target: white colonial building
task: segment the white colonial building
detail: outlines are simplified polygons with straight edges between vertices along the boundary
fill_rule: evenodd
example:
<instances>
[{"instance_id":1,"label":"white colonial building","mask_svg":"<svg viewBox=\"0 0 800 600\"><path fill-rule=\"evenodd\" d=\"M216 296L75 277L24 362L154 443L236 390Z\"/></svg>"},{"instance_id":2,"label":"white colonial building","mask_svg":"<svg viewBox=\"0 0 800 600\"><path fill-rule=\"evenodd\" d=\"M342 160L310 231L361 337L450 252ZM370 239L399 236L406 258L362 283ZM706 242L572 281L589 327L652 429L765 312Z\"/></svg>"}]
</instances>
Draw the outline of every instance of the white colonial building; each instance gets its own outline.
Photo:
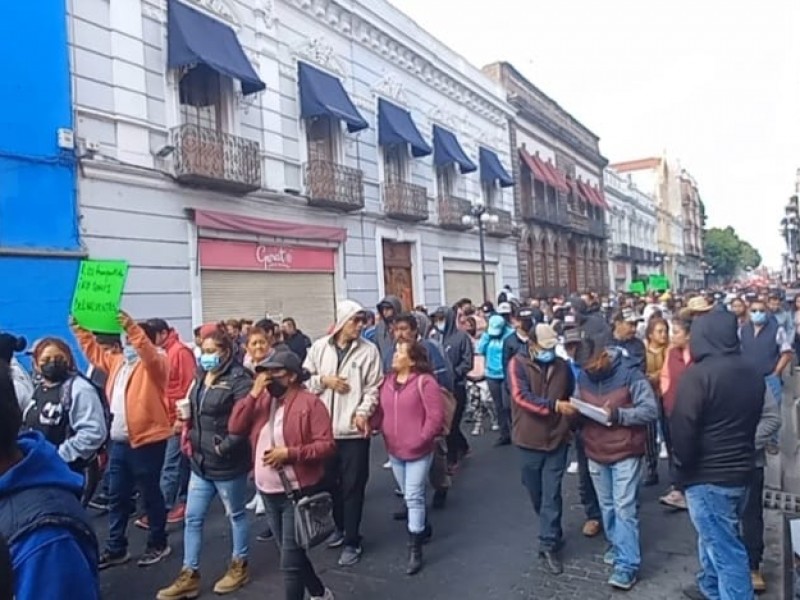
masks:
<instances>
[{"instance_id":1,"label":"white colonial building","mask_svg":"<svg viewBox=\"0 0 800 600\"><path fill-rule=\"evenodd\" d=\"M613 289L626 290L632 281L640 278L645 279L651 274L658 274L661 264L661 257L658 246L658 221L656 201L653 196L642 191L633 182L630 176L620 174L612 168L606 168L604 172L604 185L607 201L611 208L606 211L610 233L609 276Z\"/></svg>"},{"instance_id":2,"label":"white colonial building","mask_svg":"<svg viewBox=\"0 0 800 600\"><path fill-rule=\"evenodd\" d=\"M371 307L386 293L398 294L408 308L418 304L433 306L466 296L482 300L478 236L462 219L481 202L498 218L487 223L486 262L490 297L506 283L518 288L516 249L513 239L508 122L514 112L500 87L384 0L134 0L71 0L69 17L77 136L82 154L79 189L82 232L91 258L127 259L131 266L123 304L136 317L164 317L188 334L190 324L233 317L293 316L310 335L320 334L334 318L336 300L349 296Z\"/></svg>"}]
</instances>

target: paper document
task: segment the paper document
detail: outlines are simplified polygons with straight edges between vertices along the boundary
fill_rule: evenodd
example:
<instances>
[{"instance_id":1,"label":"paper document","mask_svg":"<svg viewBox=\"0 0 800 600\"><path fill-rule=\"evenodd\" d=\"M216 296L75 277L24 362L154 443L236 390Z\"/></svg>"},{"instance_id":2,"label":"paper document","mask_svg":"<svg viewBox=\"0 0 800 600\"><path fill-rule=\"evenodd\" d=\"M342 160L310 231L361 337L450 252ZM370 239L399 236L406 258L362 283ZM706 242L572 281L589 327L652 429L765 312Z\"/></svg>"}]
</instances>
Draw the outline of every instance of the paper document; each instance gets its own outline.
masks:
<instances>
[{"instance_id":1,"label":"paper document","mask_svg":"<svg viewBox=\"0 0 800 600\"><path fill-rule=\"evenodd\" d=\"M606 411L601 408L576 398L572 397L570 399L570 403L577 408L582 415L606 426L610 426L609 417Z\"/></svg>"}]
</instances>

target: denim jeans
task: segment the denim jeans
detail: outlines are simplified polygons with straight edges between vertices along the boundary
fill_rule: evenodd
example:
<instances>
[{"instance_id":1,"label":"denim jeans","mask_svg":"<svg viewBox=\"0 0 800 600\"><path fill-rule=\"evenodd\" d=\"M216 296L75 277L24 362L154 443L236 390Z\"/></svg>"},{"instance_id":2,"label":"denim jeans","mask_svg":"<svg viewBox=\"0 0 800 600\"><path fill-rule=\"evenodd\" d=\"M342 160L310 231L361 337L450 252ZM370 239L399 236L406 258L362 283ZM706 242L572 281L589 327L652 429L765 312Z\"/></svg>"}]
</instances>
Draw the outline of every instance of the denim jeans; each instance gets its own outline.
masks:
<instances>
[{"instance_id":1,"label":"denim jeans","mask_svg":"<svg viewBox=\"0 0 800 600\"><path fill-rule=\"evenodd\" d=\"M285 600L304 600L306 589L311 597L320 597L324 595L325 589L306 553L296 542L295 529L294 506L285 494L262 494L265 506L267 519L280 553L280 567L284 577Z\"/></svg>"},{"instance_id":2,"label":"denim jeans","mask_svg":"<svg viewBox=\"0 0 800 600\"><path fill-rule=\"evenodd\" d=\"M160 486L164 497L167 510L171 510L178 504L185 499L189 477L189 465L187 457L181 452L180 443L180 435L176 435L167 440L164 462L161 473Z\"/></svg>"},{"instance_id":3,"label":"denim jeans","mask_svg":"<svg viewBox=\"0 0 800 600\"><path fill-rule=\"evenodd\" d=\"M423 533L426 523L426 489L428 474L433 458L433 452L419 459L412 461L403 460L390 455L390 460L394 476L404 496L404 500L408 511L408 531L413 534Z\"/></svg>"},{"instance_id":4,"label":"denim jeans","mask_svg":"<svg viewBox=\"0 0 800 600\"><path fill-rule=\"evenodd\" d=\"M220 481L206 480L192 471L189 482L184 531L184 567L195 570L199 569L199 562L202 545L202 535L203 525L213 499L219 494L231 526L232 536L232 559L246 559L248 554L248 541L249 529L245 507L247 500L247 475L242 475L232 480Z\"/></svg>"},{"instance_id":5,"label":"denim jeans","mask_svg":"<svg viewBox=\"0 0 800 600\"><path fill-rule=\"evenodd\" d=\"M486 381L495 407L496 415L499 427L500 439L505 440L509 440L511 436L510 430L511 422L510 406L505 381L501 379L491 379L487 378Z\"/></svg>"},{"instance_id":6,"label":"denim jeans","mask_svg":"<svg viewBox=\"0 0 800 600\"><path fill-rule=\"evenodd\" d=\"M642 469L642 460L639 456L608 464L602 464L589 459L589 469L599 502L606 537L613 550L615 569L634 574L638 572L641 562L641 554L638 509L638 500Z\"/></svg>"},{"instance_id":7,"label":"denim jeans","mask_svg":"<svg viewBox=\"0 0 800 600\"><path fill-rule=\"evenodd\" d=\"M597 496L591 476L589 472L588 461L584 448L581 431L577 431L575 437L575 445L576 461L578 464L578 484L580 500L585 512L586 520L594 520L601 521L602 517Z\"/></svg>"},{"instance_id":8,"label":"denim jeans","mask_svg":"<svg viewBox=\"0 0 800 600\"><path fill-rule=\"evenodd\" d=\"M708 600L751 600L754 596L748 561L748 555L739 532L740 522L746 503L748 489L744 486L728 487L706 484L701 484L687 487L685 493L690 518L698 534L698 555L701 569L697 576L698 586Z\"/></svg>"},{"instance_id":9,"label":"denim jeans","mask_svg":"<svg viewBox=\"0 0 800 600\"><path fill-rule=\"evenodd\" d=\"M166 510L159 483L166 445L165 441L150 444L133 449L128 443L112 441L109 445L109 538L105 547L111 554L122 554L127 550L128 542L126 534L129 518L135 507L131 501L135 485L139 488L144 502L145 511L150 525L147 543L148 547L162 548L167 544L166 523Z\"/></svg>"},{"instance_id":10,"label":"denim jeans","mask_svg":"<svg viewBox=\"0 0 800 600\"><path fill-rule=\"evenodd\" d=\"M552 451L548 452L519 448L522 462L522 483L527 488L535 511L539 517L539 549L543 552L558 551L562 544L562 514L563 510L562 483L567 464L569 446L565 443Z\"/></svg>"}]
</instances>

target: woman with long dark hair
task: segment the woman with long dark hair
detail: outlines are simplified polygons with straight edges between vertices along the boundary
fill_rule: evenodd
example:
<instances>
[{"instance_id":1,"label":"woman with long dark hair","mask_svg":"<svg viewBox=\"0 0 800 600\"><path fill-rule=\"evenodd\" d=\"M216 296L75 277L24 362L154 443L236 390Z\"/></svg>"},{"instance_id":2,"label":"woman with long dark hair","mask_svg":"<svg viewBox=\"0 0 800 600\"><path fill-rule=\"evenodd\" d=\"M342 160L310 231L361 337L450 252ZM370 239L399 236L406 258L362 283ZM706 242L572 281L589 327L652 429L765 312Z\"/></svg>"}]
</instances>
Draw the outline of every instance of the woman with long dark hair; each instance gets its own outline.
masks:
<instances>
[{"instance_id":1,"label":"woman with long dark hair","mask_svg":"<svg viewBox=\"0 0 800 600\"><path fill-rule=\"evenodd\" d=\"M392 363L392 372L385 378L380 390L380 428L385 440L393 473L403 494L408 513L409 550L407 574L414 575L422 568L422 544L431 533L426 514L426 482L434 454L435 440L441 434L445 419L444 402L440 388L433 374L425 347L418 342L398 344Z\"/></svg>"},{"instance_id":2,"label":"woman with long dark hair","mask_svg":"<svg viewBox=\"0 0 800 600\"><path fill-rule=\"evenodd\" d=\"M108 430L107 414L98 388L78 371L71 349L63 340L53 337L48 337L38 341L33 350L33 367L39 376L30 402L23 409L23 427L41 432L48 441L57 447L59 456L76 472L85 476L82 503L86 506L94 493L100 478L100 469L98 453L107 440Z\"/></svg>"},{"instance_id":3,"label":"woman with long dark hair","mask_svg":"<svg viewBox=\"0 0 800 600\"><path fill-rule=\"evenodd\" d=\"M185 452L189 457L191 470L184 529L184 553L183 568L174 583L158 592L157 600L177 600L198 595L200 590L199 564L204 523L214 496L219 495L230 523L232 536L232 558L226 573L213 587L216 594L225 594L235 592L249 581L247 557L249 530L245 508L248 473L252 467L250 450L246 435L234 435L229 432L228 421L236 403L246 397L252 386L252 376L236 359L236 350L233 339L220 328L210 328L202 340L198 374L188 395L191 416L184 424Z\"/></svg>"},{"instance_id":4,"label":"woman with long dark hair","mask_svg":"<svg viewBox=\"0 0 800 600\"><path fill-rule=\"evenodd\" d=\"M660 378L661 371L664 364L669 343L669 330L667 321L662 316L652 316L648 322L645 332L645 374L653 388L659 407L661 403ZM655 485L658 481L658 473L657 469L660 452L658 430L659 432L658 422L654 422L648 425L647 452L648 472L653 476L651 480Z\"/></svg>"}]
</instances>

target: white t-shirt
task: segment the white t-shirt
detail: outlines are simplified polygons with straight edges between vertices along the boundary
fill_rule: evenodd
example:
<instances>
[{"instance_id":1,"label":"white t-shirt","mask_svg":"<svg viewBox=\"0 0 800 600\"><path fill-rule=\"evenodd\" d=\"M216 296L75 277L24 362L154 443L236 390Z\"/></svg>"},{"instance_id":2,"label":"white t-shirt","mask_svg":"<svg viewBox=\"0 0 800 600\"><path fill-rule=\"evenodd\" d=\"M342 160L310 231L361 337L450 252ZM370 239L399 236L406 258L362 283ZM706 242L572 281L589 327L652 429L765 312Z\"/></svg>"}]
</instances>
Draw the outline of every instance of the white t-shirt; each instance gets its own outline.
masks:
<instances>
[{"instance_id":1,"label":"white t-shirt","mask_svg":"<svg viewBox=\"0 0 800 600\"><path fill-rule=\"evenodd\" d=\"M124 362L116 377L112 390L110 407L113 417L111 427L111 440L119 442L127 442L129 439L126 412L126 392L128 383L134 367L136 363L130 363Z\"/></svg>"}]
</instances>

